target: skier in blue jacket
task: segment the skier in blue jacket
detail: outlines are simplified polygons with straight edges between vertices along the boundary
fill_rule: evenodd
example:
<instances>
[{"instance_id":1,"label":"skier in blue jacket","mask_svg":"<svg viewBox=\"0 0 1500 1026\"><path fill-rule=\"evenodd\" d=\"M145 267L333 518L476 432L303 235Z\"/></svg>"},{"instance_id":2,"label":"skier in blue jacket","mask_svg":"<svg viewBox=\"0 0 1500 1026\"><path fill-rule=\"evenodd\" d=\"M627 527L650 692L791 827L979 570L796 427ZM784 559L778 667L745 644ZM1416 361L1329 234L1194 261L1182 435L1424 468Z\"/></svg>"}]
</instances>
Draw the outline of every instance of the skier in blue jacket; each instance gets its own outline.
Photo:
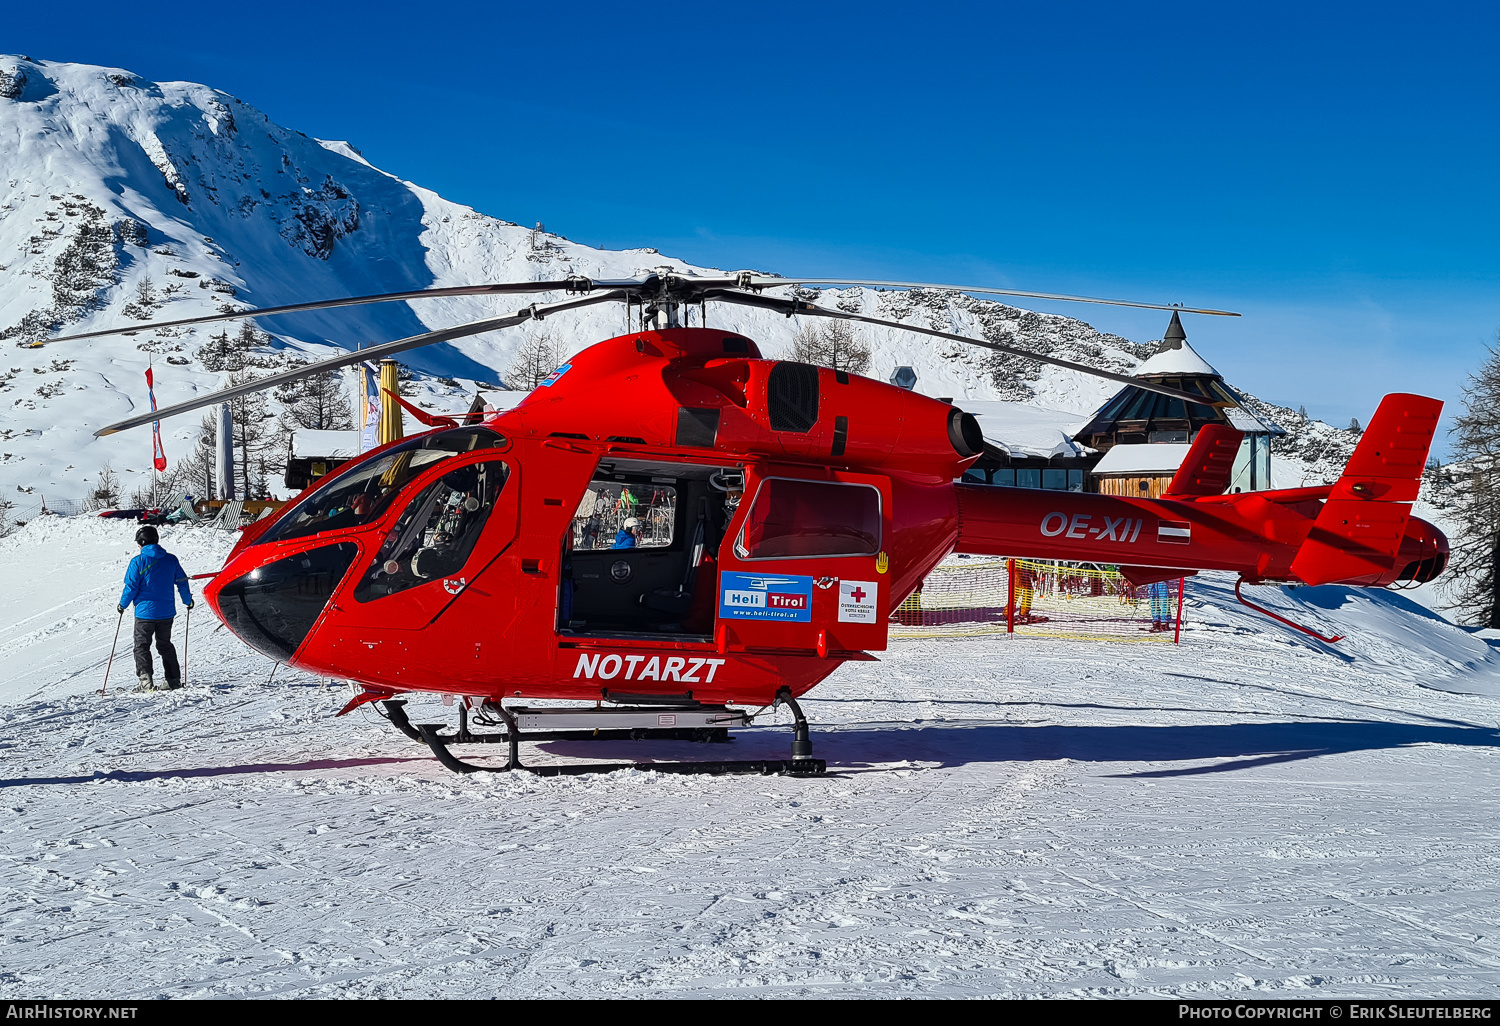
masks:
<instances>
[{"instance_id":1,"label":"skier in blue jacket","mask_svg":"<svg viewBox=\"0 0 1500 1026\"><path fill-rule=\"evenodd\" d=\"M135 666L141 690L150 691L153 687L153 665L150 649L153 637L161 658L166 687L172 690L181 687L181 672L175 648L171 641L171 632L176 610L173 591L175 585L187 609L194 607L188 580L177 558L160 547L158 531L146 525L137 532L135 539L141 550L127 568L123 590L118 609L121 614L133 603L135 607L134 650Z\"/></svg>"}]
</instances>

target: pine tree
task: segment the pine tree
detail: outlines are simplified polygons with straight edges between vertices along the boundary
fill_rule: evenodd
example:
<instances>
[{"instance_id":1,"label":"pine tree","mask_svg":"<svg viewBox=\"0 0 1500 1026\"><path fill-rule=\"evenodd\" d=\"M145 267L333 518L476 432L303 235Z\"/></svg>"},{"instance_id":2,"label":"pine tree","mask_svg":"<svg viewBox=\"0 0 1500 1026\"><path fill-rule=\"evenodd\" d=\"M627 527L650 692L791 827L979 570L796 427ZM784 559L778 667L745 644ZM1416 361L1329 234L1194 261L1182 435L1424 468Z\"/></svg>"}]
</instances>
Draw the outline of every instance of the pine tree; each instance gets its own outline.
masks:
<instances>
[{"instance_id":1,"label":"pine tree","mask_svg":"<svg viewBox=\"0 0 1500 1026\"><path fill-rule=\"evenodd\" d=\"M74 238L54 262L52 277L55 312L58 317L70 321L100 307L107 289L118 280L118 256L115 249L115 237L112 228L104 222L102 209L91 205L85 209Z\"/></svg>"},{"instance_id":2,"label":"pine tree","mask_svg":"<svg viewBox=\"0 0 1500 1026\"><path fill-rule=\"evenodd\" d=\"M1464 389L1465 409L1450 430L1454 440L1454 469L1456 500L1452 515L1460 530L1453 540L1446 589L1461 622L1474 626L1500 628L1500 347L1490 347L1488 360Z\"/></svg>"},{"instance_id":3,"label":"pine tree","mask_svg":"<svg viewBox=\"0 0 1500 1026\"><path fill-rule=\"evenodd\" d=\"M209 371L216 372L242 370L245 365L244 355L230 340L226 330L221 329L218 333L212 334L200 348L198 354L204 368Z\"/></svg>"},{"instance_id":4,"label":"pine tree","mask_svg":"<svg viewBox=\"0 0 1500 1026\"><path fill-rule=\"evenodd\" d=\"M277 390L277 399L283 403L290 418L300 427L309 430L349 430L355 426L350 408L346 379L339 371L325 371L307 377Z\"/></svg>"}]
</instances>

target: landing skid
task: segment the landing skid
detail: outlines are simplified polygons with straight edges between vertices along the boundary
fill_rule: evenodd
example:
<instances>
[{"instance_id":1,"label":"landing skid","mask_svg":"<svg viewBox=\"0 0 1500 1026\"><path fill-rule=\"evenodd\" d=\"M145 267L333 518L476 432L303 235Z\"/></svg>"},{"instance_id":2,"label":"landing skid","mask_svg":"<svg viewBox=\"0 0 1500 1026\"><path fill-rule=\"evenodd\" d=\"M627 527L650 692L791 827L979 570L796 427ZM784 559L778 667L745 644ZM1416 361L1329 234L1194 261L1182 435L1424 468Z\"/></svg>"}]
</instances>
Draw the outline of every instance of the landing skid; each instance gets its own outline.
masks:
<instances>
[{"instance_id":1,"label":"landing skid","mask_svg":"<svg viewBox=\"0 0 1500 1026\"><path fill-rule=\"evenodd\" d=\"M789 690L784 689L777 698L794 713L792 758L784 760L711 760L687 762L579 763L555 765L527 766L520 761L520 741L569 740L689 740L711 743L729 743L728 727L713 724L745 725L749 719L744 713L721 707L649 707L600 710L508 708L499 703L486 703L485 709L499 716L506 726L502 733L476 734L468 729L468 706L459 704L459 726L453 734L442 734L443 724L412 724L404 711L405 700L391 699L380 702L393 725L409 738L426 744L445 767L457 773L526 771L538 776L571 776L631 769L675 774L820 776L826 773L826 761L813 758L808 722ZM450 747L460 744L507 744L508 758L504 765L492 766L465 762L454 755ZM679 716L693 726L641 726L641 722L674 723ZM599 725L574 730L580 721Z\"/></svg>"}]
</instances>

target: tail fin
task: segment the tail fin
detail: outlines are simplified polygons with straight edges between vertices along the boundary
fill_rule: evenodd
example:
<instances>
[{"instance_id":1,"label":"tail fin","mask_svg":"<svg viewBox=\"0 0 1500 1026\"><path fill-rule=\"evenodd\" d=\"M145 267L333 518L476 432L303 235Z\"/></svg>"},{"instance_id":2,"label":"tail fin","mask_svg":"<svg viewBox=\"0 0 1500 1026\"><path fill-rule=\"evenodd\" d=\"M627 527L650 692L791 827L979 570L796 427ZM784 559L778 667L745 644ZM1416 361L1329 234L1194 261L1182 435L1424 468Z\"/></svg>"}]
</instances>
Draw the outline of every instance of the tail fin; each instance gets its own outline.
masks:
<instances>
[{"instance_id":1,"label":"tail fin","mask_svg":"<svg viewBox=\"0 0 1500 1026\"><path fill-rule=\"evenodd\" d=\"M1244 436L1242 432L1228 425L1208 424L1200 429L1184 460L1161 497L1175 499L1219 495L1227 488L1233 472L1234 461Z\"/></svg>"},{"instance_id":2,"label":"tail fin","mask_svg":"<svg viewBox=\"0 0 1500 1026\"><path fill-rule=\"evenodd\" d=\"M1292 563L1292 573L1310 585L1363 578L1388 572L1396 559L1413 501L1417 498L1421 476L1443 404L1439 400L1408 394L1386 395L1359 442L1344 471L1321 510L1310 533Z\"/></svg>"}]
</instances>

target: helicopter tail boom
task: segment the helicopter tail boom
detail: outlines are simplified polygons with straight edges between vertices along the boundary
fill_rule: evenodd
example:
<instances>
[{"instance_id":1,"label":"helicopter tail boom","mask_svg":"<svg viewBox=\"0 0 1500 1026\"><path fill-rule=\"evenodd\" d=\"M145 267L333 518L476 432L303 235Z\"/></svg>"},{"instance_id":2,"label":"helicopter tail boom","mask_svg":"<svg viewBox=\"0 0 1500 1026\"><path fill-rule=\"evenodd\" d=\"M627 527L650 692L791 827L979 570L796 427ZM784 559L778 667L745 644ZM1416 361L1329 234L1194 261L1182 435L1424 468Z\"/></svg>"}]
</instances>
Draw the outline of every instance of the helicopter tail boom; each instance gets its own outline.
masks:
<instances>
[{"instance_id":1,"label":"helicopter tail boom","mask_svg":"<svg viewBox=\"0 0 1500 1026\"><path fill-rule=\"evenodd\" d=\"M1235 432L1228 429L1197 441L1167 495L1157 499L965 485L956 486L960 526L956 550L969 553L1060 559L1145 567L1234 571L1248 582L1277 581L1379 587L1406 581L1423 582L1439 575L1447 562L1448 543L1438 528L1410 514L1442 405L1437 399L1394 393L1383 400L1338 482L1324 488L1221 494L1222 465L1232 459Z\"/></svg>"}]
</instances>

